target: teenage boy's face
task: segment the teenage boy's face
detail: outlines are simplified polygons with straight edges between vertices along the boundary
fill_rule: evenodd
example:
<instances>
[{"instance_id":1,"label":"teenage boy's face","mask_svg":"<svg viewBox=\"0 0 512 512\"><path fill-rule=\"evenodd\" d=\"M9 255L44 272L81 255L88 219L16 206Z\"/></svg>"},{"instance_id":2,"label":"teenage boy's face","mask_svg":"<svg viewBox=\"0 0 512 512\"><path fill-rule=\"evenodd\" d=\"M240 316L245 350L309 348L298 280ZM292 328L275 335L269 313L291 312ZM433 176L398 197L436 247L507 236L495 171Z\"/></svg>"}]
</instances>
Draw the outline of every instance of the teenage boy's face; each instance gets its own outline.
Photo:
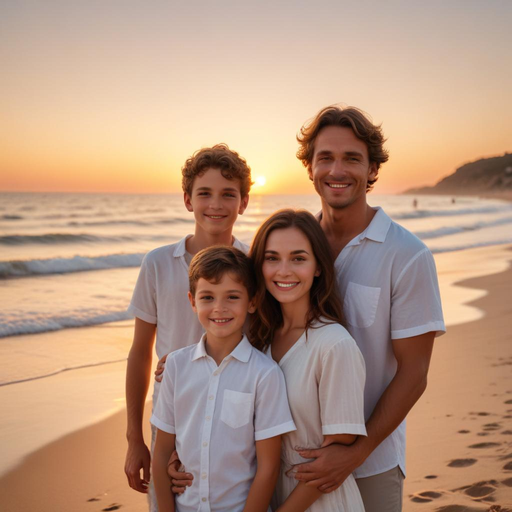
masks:
<instances>
[{"instance_id":1,"label":"teenage boy's face","mask_svg":"<svg viewBox=\"0 0 512 512\"><path fill-rule=\"evenodd\" d=\"M207 337L210 341L214 339L228 341L240 341L245 320L248 312L254 312L254 307L252 302L249 298L247 290L243 284L234 279L232 275L227 272L218 283L213 283L201 278L197 281L195 297L189 291L189 297L193 310L198 316L199 321L207 333Z\"/></svg>"},{"instance_id":2,"label":"teenage boy's face","mask_svg":"<svg viewBox=\"0 0 512 512\"><path fill-rule=\"evenodd\" d=\"M330 126L321 130L315 141L313 159L310 172L310 176L317 192L321 198L323 203L334 209L342 209L355 203L366 202L366 187L369 178L374 178L377 172L375 164L369 162L368 150L366 144L355 136L353 130L347 127Z\"/></svg>"},{"instance_id":3,"label":"teenage boy's face","mask_svg":"<svg viewBox=\"0 0 512 512\"><path fill-rule=\"evenodd\" d=\"M202 175L196 177L194 181L191 196L185 193L184 198L187 209L195 214L196 225L210 235L219 235L226 231L231 230L238 215L243 214L247 206L249 198L248 196L242 197L240 191L240 185L239 180L227 180L218 169L210 168Z\"/></svg>"}]
</instances>

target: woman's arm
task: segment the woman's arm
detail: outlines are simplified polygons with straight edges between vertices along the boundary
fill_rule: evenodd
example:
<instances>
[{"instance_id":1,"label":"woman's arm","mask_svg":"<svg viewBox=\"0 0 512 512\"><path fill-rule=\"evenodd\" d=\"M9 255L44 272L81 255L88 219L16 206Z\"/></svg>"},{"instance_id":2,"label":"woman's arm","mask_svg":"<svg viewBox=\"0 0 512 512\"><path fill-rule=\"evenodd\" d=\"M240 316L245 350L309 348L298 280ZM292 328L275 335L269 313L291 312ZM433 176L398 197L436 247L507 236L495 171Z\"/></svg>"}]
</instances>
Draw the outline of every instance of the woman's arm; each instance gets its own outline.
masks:
<instances>
[{"instance_id":1,"label":"woman's arm","mask_svg":"<svg viewBox=\"0 0 512 512\"><path fill-rule=\"evenodd\" d=\"M153 476L159 512L175 512L174 496L171 491L171 483L167 473L167 466L169 459L175 448L175 434L170 434L158 429L157 434L153 457Z\"/></svg>"},{"instance_id":2,"label":"woman's arm","mask_svg":"<svg viewBox=\"0 0 512 512\"><path fill-rule=\"evenodd\" d=\"M281 436L277 436L256 442L257 472L250 488L246 503L244 508L244 512L267 512L270 502L279 474L280 466L281 444Z\"/></svg>"},{"instance_id":3,"label":"woman's arm","mask_svg":"<svg viewBox=\"0 0 512 512\"><path fill-rule=\"evenodd\" d=\"M316 488L311 486L307 486L305 482L299 482L298 484L282 505L278 508L276 512L304 512L308 508L319 498L324 494ZM333 444L339 444L350 445L356 440L357 436L349 434L338 434L334 435L325 435L321 447L324 447Z\"/></svg>"}]
</instances>

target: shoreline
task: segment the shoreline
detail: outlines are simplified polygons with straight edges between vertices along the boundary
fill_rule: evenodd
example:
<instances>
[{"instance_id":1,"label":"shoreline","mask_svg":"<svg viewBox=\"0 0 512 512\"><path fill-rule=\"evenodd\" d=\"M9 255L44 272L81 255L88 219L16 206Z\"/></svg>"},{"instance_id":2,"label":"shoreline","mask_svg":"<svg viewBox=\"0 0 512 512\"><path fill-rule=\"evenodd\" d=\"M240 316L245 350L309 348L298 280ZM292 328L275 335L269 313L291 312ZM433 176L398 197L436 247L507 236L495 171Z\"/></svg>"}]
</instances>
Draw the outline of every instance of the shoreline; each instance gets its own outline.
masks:
<instances>
[{"instance_id":1,"label":"shoreline","mask_svg":"<svg viewBox=\"0 0 512 512\"><path fill-rule=\"evenodd\" d=\"M463 251L454 258L447 253L436 255L444 301L448 291L449 301L459 301L464 298L463 308L468 319L462 323L453 322L446 335L436 340L427 391L409 415L408 424L408 465L404 493L404 511L441 510L445 512L489 510L491 504L503 506L512 502L512 469L503 469L512 464L512 426L512 388L509 368L512 363L509 328L510 309L505 302L512 282L511 245L488 247ZM146 496L129 489L123 469L125 450L125 410L121 410L105 419L70 433L30 453L16 466L0 477L0 491L3 510L21 512L34 509L43 511L58 510L90 511L107 510L145 510ZM469 466L448 467L451 460L477 460ZM100 369L89 367L90 386L100 378ZM56 386L65 385L64 375L47 378ZM455 309L452 314L455 321L463 313ZM482 443L491 445L479 449L470 447ZM463 274L473 277L456 280ZM116 379L124 371L118 367ZM149 415L144 425L149 431ZM490 261L482 268L481 261Z\"/></svg>"}]
</instances>

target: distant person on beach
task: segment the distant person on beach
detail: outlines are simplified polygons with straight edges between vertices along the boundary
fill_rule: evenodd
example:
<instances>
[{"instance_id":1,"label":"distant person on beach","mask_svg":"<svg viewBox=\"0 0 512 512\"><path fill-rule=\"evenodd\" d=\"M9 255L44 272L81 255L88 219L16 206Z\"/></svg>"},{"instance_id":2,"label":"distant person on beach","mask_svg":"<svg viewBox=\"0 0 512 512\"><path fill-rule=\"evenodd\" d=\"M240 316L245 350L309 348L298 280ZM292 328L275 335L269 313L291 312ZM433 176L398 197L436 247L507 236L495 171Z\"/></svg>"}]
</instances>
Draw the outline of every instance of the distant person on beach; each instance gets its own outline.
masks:
<instances>
[{"instance_id":1,"label":"distant person on beach","mask_svg":"<svg viewBox=\"0 0 512 512\"><path fill-rule=\"evenodd\" d=\"M267 512L279 473L282 434L295 430L288 402L283 372L273 360L252 346L243 332L247 312L253 312L256 283L252 261L241 251L232 247L218 246L205 249L193 256L189 271L190 290L187 297L205 332L197 344L175 351L168 356L160 393L151 421L157 429L153 458L153 475L159 511L169 511ZM173 496L166 467L176 446L187 471L195 477L187 492Z\"/></svg>"},{"instance_id":2,"label":"distant person on beach","mask_svg":"<svg viewBox=\"0 0 512 512\"><path fill-rule=\"evenodd\" d=\"M238 215L244 213L248 203L251 184L251 173L246 161L222 143L210 148L201 149L187 160L182 170L182 184L186 210L194 213L195 223L194 233L171 245L163 246L148 253L143 261L129 309L135 317L135 332L128 360L126 385L128 450L126 455L125 470L130 487L142 493L147 493L150 480L150 453L143 436L143 411L150 380L153 345L156 337L156 351L159 358L176 350L198 342L203 332L203 328L194 314L187 299L188 287L188 268L193 256L201 250L214 245L231 245L246 252L249 248L233 237L232 230ZM152 487L150 486L150 510L157 510ZM156 382L152 403L156 405L160 384ZM152 428L152 445L153 447L156 429Z\"/></svg>"},{"instance_id":3,"label":"distant person on beach","mask_svg":"<svg viewBox=\"0 0 512 512\"><path fill-rule=\"evenodd\" d=\"M303 126L298 137L300 147L297 155L307 169L309 177L321 199L322 209L317 218L327 237L335 263L338 290L342 299L348 329L360 348L366 363L365 410L367 437L359 435L352 445L335 444L317 449L299 450L299 455L315 461L295 466L296 478L325 492L333 492L353 472L364 502L366 512L400 511L405 470L405 417L425 390L434 338L445 331L435 264L429 249L415 236L396 223L379 207L371 208L365 197L377 180L380 166L388 160L382 131L358 108L331 106L321 110L312 121Z\"/></svg>"}]
</instances>

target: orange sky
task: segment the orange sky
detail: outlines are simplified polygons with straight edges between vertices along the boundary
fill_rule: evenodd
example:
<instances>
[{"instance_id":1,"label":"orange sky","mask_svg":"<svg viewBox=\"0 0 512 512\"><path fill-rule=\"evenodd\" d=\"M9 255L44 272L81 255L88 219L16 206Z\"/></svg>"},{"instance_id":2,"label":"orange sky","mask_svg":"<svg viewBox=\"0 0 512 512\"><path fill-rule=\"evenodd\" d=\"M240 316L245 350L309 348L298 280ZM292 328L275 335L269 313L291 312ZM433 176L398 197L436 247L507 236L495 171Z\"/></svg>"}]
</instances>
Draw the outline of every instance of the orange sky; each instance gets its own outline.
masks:
<instances>
[{"instance_id":1,"label":"orange sky","mask_svg":"<svg viewBox=\"0 0 512 512\"><path fill-rule=\"evenodd\" d=\"M376 193L398 192L412 186L433 183L467 161L512 150L512 103L511 30L512 2L464 0L416 2L263 1L251 6L236 1L196 2L176 6L162 0L150 4L125 0L74 2L58 0L51 2L26 1L0 5L0 120L0 189L5 190L58 191L180 192L180 167L197 148L225 141L247 159L255 177L266 176L266 185L253 190L271 193L303 193L313 191L304 169L295 157L297 145L294 137L302 124L324 106L338 102L358 106L383 125L391 158L381 171Z\"/></svg>"}]
</instances>

